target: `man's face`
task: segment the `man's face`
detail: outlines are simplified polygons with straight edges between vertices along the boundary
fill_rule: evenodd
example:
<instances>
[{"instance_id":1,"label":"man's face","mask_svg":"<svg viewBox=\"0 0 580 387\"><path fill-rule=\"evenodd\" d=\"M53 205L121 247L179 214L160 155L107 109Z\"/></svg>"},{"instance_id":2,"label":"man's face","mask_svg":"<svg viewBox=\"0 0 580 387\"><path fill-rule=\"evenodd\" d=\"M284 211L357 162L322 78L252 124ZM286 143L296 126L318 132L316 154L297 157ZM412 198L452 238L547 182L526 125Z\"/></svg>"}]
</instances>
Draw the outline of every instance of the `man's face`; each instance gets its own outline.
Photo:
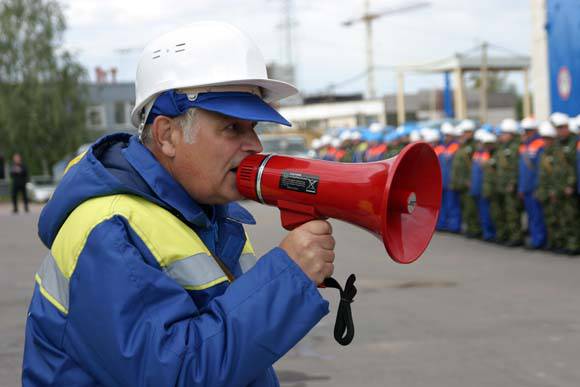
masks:
<instances>
[{"instance_id":1,"label":"man's face","mask_svg":"<svg viewBox=\"0 0 580 387\"><path fill-rule=\"evenodd\" d=\"M514 134L510 133L501 133L499 138L501 143L506 143L510 141L514 138Z\"/></svg>"},{"instance_id":2,"label":"man's face","mask_svg":"<svg viewBox=\"0 0 580 387\"><path fill-rule=\"evenodd\" d=\"M464 143L472 139L474 134L474 132L472 131L464 131L462 135L462 142Z\"/></svg>"},{"instance_id":3,"label":"man's face","mask_svg":"<svg viewBox=\"0 0 580 387\"><path fill-rule=\"evenodd\" d=\"M238 119L203 110L197 110L193 133L193 142L189 145L183 137L176 146L175 153L171 169L174 177L186 190L193 199L202 204L223 204L243 198L238 191L236 183L236 171L241 161L248 155L261 152L263 148L257 135L254 130L255 122Z\"/></svg>"},{"instance_id":4,"label":"man's face","mask_svg":"<svg viewBox=\"0 0 580 387\"><path fill-rule=\"evenodd\" d=\"M525 140L526 141L530 139L536 134L536 130L534 129L526 129L523 134L523 140Z\"/></svg>"},{"instance_id":5,"label":"man's face","mask_svg":"<svg viewBox=\"0 0 580 387\"><path fill-rule=\"evenodd\" d=\"M565 139L569 136L570 132L569 127L568 125L564 125L556 127L558 135L559 138L563 138Z\"/></svg>"}]
</instances>

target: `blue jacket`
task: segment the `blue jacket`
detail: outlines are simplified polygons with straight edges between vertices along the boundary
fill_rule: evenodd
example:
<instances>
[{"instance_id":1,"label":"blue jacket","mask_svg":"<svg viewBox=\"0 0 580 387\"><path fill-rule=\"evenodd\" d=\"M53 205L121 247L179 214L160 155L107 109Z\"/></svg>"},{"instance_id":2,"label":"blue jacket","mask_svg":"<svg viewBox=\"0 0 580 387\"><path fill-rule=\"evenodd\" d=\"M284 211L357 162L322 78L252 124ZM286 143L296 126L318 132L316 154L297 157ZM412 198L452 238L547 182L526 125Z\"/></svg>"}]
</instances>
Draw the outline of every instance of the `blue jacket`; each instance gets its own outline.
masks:
<instances>
[{"instance_id":1,"label":"blue jacket","mask_svg":"<svg viewBox=\"0 0 580 387\"><path fill-rule=\"evenodd\" d=\"M521 144L519 150L519 162L518 185L518 192L523 193L532 193L536 190L538 182L539 164L540 156L544 147L544 141L538 134L524 143Z\"/></svg>"},{"instance_id":2,"label":"blue jacket","mask_svg":"<svg viewBox=\"0 0 580 387\"><path fill-rule=\"evenodd\" d=\"M52 198L43 210L39 222L39 236L49 250L38 272L27 319L22 379L25 386L279 386L272 365L301 339L328 311L328 303L322 299L315 285L281 248L275 248L256 261L241 223L255 223L252 216L238 204L204 207L194 202L139 141L126 133L103 137L67 172ZM226 275L228 271L236 278L232 283ZM218 258L227 270L220 268Z\"/></svg>"},{"instance_id":3,"label":"blue jacket","mask_svg":"<svg viewBox=\"0 0 580 387\"><path fill-rule=\"evenodd\" d=\"M478 150L473 154L472 161L471 178L470 191L470 195L475 196L481 196L482 194L484 171L484 163L488 161L490 157L489 151L482 150Z\"/></svg>"},{"instance_id":4,"label":"blue jacket","mask_svg":"<svg viewBox=\"0 0 580 387\"><path fill-rule=\"evenodd\" d=\"M444 145L445 149L442 153L439 154L439 159L441 168L442 178L442 185L444 190L448 190L450 186L451 182L451 174L452 164L456 153L459 148L459 144L457 141L453 141L448 144Z\"/></svg>"}]
</instances>

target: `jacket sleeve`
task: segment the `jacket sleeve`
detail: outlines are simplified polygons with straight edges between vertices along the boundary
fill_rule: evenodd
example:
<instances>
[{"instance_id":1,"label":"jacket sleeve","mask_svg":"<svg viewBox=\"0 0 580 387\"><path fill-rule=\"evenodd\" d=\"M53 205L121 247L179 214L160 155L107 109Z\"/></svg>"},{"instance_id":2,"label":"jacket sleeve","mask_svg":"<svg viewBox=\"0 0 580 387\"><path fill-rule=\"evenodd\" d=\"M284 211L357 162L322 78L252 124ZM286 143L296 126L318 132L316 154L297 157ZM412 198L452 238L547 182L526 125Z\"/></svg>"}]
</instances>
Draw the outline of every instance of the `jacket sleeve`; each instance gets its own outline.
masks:
<instances>
[{"instance_id":1,"label":"jacket sleeve","mask_svg":"<svg viewBox=\"0 0 580 387\"><path fill-rule=\"evenodd\" d=\"M148 264L132 240L126 224L120 218L115 217L95 227L89 236L70 281L70 307L63 345L77 362L104 385L121 386L244 386L252 382L300 340L328 311L328 304L320 295L315 285L287 255L283 250L276 248L263 256L252 269L234 281L222 296L217 297L201 310L196 306L187 292L160 270Z\"/></svg>"}]
</instances>

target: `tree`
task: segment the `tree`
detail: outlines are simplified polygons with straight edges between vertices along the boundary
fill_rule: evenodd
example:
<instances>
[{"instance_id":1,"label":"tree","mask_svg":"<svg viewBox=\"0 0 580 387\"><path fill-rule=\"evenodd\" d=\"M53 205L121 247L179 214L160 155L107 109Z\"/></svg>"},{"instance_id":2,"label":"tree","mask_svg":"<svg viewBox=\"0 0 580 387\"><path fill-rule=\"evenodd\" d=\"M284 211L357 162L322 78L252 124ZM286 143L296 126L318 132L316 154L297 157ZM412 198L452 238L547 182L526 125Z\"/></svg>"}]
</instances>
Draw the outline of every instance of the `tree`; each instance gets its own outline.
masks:
<instances>
[{"instance_id":1,"label":"tree","mask_svg":"<svg viewBox=\"0 0 580 387\"><path fill-rule=\"evenodd\" d=\"M49 167L65 155L77 149L87 139L86 120L86 108L88 93L86 86L86 71L71 54L62 48L62 37L66 27L65 19L59 4L52 0L0 0L0 151L7 156L15 152L20 152L27 162L32 173L49 173Z\"/></svg>"}]
</instances>

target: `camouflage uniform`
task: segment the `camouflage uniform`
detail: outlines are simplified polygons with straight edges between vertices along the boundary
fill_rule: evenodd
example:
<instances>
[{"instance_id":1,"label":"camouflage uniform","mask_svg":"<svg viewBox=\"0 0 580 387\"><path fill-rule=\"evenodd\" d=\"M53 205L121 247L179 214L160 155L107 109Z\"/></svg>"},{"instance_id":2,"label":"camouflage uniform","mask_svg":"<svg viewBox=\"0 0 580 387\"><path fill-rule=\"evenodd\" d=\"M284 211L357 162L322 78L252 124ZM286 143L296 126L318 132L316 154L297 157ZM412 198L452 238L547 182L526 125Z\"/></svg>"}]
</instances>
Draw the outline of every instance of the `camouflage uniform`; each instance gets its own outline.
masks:
<instances>
[{"instance_id":1,"label":"camouflage uniform","mask_svg":"<svg viewBox=\"0 0 580 387\"><path fill-rule=\"evenodd\" d=\"M519 159L519 149L520 143L519 139L515 138L501 145L497 152L497 184L496 188L498 193L497 197L499 209L499 218L496 223L497 233L497 241L512 246L521 245L523 241L523 234L521 221L522 211L522 206L517 194L517 190Z\"/></svg>"},{"instance_id":2,"label":"camouflage uniform","mask_svg":"<svg viewBox=\"0 0 580 387\"><path fill-rule=\"evenodd\" d=\"M499 205L500 201L499 196L499 191L497 188L497 159L498 149L490 154L490 157L483 165L482 197L489 201L489 209L492 222L497 230L497 225L501 218L501 209ZM495 231L496 237L493 239L497 240L497 231Z\"/></svg>"},{"instance_id":3,"label":"camouflage uniform","mask_svg":"<svg viewBox=\"0 0 580 387\"><path fill-rule=\"evenodd\" d=\"M576 253L580 252L580 215L578 205L578 199L575 193L576 183L576 145L577 139L575 135L571 134L565 139L560 139L559 144L565 159L565 167L566 175L561 177L565 180L561 183L572 193L563 195L560 208L561 214L563 231L565 242L564 249L571 253Z\"/></svg>"},{"instance_id":4,"label":"camouflage uniform","mask_svg":"<svg viewBox=\"0 0 580 387\"><path fill-rule=\"evenodd\" d=\"M384 158L384 159L388 159L394 157L400 153L404 146L402 143L398 143L398 144L391 146L389 146L388 150L385 155Z\"/></svg>"},{"instance_id":5,"label":"camouflage uniform","mask_svg":"<svg viewBox=\"0 0 580 387\"><path fill-rule=\"evenodd\" d=\"M472 162L472 158L475 151L475 141L471 139L462 144L457 152L453 161L451 175L451 189L459 192L461 200L461 210L463 223L465 224L465 232L468 237L478 237L481 233L481 228L478 217L477 205L474 197L469 194L471 178Z\"/></svg>"},{"instance_id":6,"label":"camouflage uniform","mask_svg":"<svg viewBox=\"0 0 580 387\"><path fill-rule=\"evenodd\" d=\"M536 195L543 205L547 230L547 247L553 249L568 250L572 251L576 248L574 238L570 238L569 233L566 227L569 227L569 216L567 216L571 210L573 215L577 210L574 198L566 195L565 190L574 179L570 178L575 173L573 168L567 163L566 156L561 147L555 144L546 147L540 158L540 164L538 184Z\"/></svg>"}]
</instances>

